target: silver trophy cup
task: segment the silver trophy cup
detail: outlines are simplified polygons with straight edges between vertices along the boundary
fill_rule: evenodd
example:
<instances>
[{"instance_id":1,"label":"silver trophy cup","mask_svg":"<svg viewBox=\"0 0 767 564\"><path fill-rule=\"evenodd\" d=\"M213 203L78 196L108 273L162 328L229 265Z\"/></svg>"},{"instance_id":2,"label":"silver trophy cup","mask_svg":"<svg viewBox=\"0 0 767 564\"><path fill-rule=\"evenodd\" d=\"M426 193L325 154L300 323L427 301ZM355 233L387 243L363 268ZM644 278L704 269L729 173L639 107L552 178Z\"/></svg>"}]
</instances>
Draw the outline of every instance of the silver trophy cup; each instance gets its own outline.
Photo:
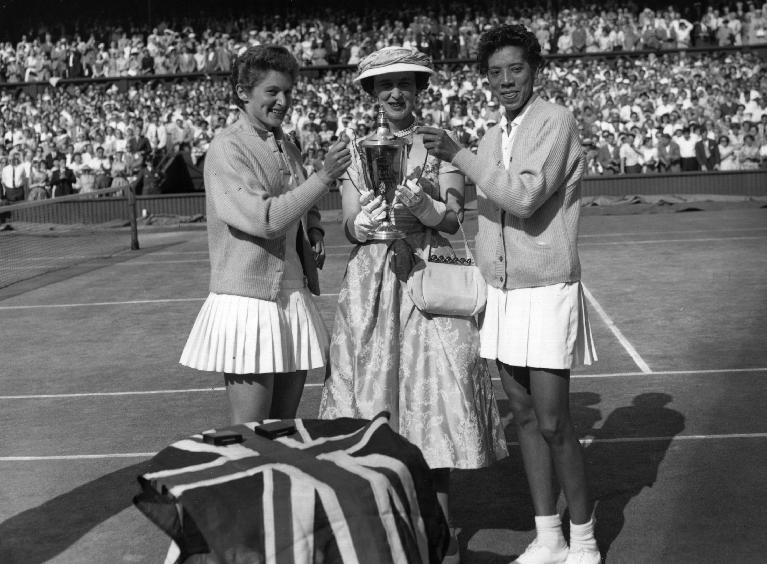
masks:
<instances>
[{"instance_id":1,"label":"silver trophy cup","mask_svg":"<svg viewBox=\"0 0 767 564\"><path fill-rule=\"evenodd\" d=\"M389 204L393 201L396 187L402 184L407 173L407 141L394 136L391 132L382 107L379 107L376 132L358 142L357 147L360 154L366 187L375 194L383 196ZM392 224L388 211L386 216L376 231L370 237L375 240L390 240L403 238L407 236Z\"/></svg>"}]
</instances>

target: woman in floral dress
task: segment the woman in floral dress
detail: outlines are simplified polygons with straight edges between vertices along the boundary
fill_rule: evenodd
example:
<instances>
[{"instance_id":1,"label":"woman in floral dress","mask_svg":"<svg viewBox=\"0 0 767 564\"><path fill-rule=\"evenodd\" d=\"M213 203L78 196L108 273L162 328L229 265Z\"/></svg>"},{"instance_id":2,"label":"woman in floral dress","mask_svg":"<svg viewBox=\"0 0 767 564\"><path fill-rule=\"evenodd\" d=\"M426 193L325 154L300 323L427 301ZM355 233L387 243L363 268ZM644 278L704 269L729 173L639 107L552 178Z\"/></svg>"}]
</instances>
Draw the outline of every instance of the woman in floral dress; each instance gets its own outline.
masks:
<instances>
[{"instance_id":1,"label":"woman in floral dress","mask_svg":"<svg viewBox=\"0 0 767 564\"><path fill-rule=\"evenodd\" d=\"M365 189L359 153L352 150L352 163L344 177L342 191L345 232L353 245L339 297L330 349L330 370L323 389L320 411L321 418L353 417L372 418L382 411L390 412L390 426L418 447L432 470L440 504L449 522L448 498L450 468L471 469L485 467L507 454L505 440L487 367L479 355L478 327L473 317L431 315L417 310L407 291L406 282L416 256L424 258L428 231L432 233L432 254L455 256L452 247L439 232L456 233L463 213L463 175L455 168L427 154L420 135L413 132L418 124L413 110L417 93L426 88L432 70L428 55L402 47L385 47L360 61L357 82L382 105L393 135L408 140L408 185L399 187L393 202L388 203ZM408 235L404 239L381 241L370 238L389 208L394 226ZM453 537L446 562L458 562L458 545Z\"/></svg>"}]
</instances>

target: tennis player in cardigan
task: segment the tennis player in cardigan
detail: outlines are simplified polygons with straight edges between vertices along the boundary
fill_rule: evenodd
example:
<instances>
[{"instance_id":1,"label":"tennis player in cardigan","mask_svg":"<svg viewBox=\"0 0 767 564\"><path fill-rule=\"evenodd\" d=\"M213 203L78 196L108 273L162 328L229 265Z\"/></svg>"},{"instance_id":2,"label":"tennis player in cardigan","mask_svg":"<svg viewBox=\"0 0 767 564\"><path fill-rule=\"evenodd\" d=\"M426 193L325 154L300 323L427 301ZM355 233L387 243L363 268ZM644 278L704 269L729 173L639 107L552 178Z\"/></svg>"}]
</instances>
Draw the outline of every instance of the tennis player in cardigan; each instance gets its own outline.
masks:
<instances>
[{"instance_id":1,"label":"tennis player in cardigan","mask_svg":"<svg viewBox=\"0 0 767 564\"><path fill-rule=\"evenodd\" d=\"M568 398L570 370L576 363L590 364L596 357L582 288L577 242L580 212L581 183L585 162L575 118L566 108L541 100L532 89L542 62L541 49L536 37L522 25L505 25L483 32L478 49L479 70L487 75L491 90L506 112L497 126L490 128L481 141L476 155L458 146L444 130L420 127L428 151L462 170L477 186L478 227L476 260L489 286L487 306L480 331L480 355L496 361L512 411L535 510L536 538L516 561L520 564L596 564L601 560L594 536L593 504L588 493L582 449L571 421ZM555 476L568 502L571 524L569 549L564 537L556 509Z\"/></svg>"},{"instance_id":2,"label":"tennis player in cardigan","mask_svg":"<svg viewBox=\"0 0 767 564\"><path fill-rule=\"evenodd\" d=\"M319 294L317 269L324 261L323 233L316 204L352 161L345 142L338 142L329 150L322 169L306 177L299 150L283 134L281 123L290 108L292 89L299 71L296 59L285 47L264 45L250 47L236 59L231 72L232 97L241 110L239 119L214 137L205 164L207 230L211 265L210 292L194 324L180 360L181 364L201 370L224 373L232 424L269 418L295 418L308 369L323 367L327 363L328 333L309 292Z\"/></svg>"}]
</instances>

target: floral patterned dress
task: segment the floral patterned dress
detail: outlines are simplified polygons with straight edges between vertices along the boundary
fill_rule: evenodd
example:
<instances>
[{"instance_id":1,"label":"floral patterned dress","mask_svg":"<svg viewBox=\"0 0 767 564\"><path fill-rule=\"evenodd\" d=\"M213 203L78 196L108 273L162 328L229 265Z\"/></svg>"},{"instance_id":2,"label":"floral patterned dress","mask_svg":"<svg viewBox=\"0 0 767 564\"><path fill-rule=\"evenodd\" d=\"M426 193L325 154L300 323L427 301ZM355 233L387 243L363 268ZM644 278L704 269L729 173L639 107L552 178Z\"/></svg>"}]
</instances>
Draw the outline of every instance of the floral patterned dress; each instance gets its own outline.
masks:
<instances>
[{"instance_id":1,"label":"floral patterned dress","mask_svg":"<svg viewBox=\"0 0 767 564\"><path fill-rule=\"evenodd\" d=\"M382 411L390 412L390 426L421 449L430 468L483 468L508 454L486 361L480 358L478 328L474 318L425 314L415 307L406 289L407 277L415 261L424 257L426 229L402 204L394 204L392 223L408 234L407 238L393 241L377 241L355 246L351 253L338 302L330 348L330 370L323 389L320 411L320 418L354 417L371 419ZM439 199L439 177L454 172L455 168L427 154L420 135L414 135L408 159L408 171L416 176L422 166L421 187L433 197ZM432 253L455 256L448 241L435 231L432 238ZM347 173L356 186L362 187L359 158L355 158Z\"/></svg>"}]
</instances>

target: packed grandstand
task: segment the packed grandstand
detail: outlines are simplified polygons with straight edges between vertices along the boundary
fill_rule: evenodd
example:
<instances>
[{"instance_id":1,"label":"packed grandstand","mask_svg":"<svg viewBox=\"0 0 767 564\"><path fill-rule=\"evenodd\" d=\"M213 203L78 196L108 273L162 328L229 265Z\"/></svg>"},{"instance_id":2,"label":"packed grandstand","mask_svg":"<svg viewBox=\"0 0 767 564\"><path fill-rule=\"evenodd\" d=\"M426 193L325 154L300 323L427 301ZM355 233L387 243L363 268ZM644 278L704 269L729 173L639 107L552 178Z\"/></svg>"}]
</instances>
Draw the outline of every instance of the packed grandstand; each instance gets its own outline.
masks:
<instances>
[{"instance_id":1,"label":"packed grandstand","mask_svg":"<svg viewBox=\"0 0 767 564\"><path fill-rule=\"evenodd\" d=\"M225 17L157 17L153 24L111 22L108 16L70 26L43 23L3 31L0 43L0 164L4 196L23 182L25 199L37 199L77 192L85 192L145 177L179 154L191 166L201 167L210 140L239 114L230 101L227 74L235 57L251 44L276 43L289 47L303 67L284 126L301 148L308 170L320 165L327 147L345 127L366 135L373 123L374 108L368 96L352 83L356 63L369 52L387 45L404 45L429 53L439 69L419 101L420 122L450 129L465 146L474 147L487 129L499 120L500 112L474 62L480 32L497 23L523 23L535 32L548 56L537 85L541 96L569 108L579 120L590 175L767 168L767 3L733 2L650 9L629 2L604 4L552 3L556 8L505 9L506 3L453 2L439 10L402 11L395 15L368 10L363 18L342 10L313 13Z\"/></svg>"}]
</instances>

